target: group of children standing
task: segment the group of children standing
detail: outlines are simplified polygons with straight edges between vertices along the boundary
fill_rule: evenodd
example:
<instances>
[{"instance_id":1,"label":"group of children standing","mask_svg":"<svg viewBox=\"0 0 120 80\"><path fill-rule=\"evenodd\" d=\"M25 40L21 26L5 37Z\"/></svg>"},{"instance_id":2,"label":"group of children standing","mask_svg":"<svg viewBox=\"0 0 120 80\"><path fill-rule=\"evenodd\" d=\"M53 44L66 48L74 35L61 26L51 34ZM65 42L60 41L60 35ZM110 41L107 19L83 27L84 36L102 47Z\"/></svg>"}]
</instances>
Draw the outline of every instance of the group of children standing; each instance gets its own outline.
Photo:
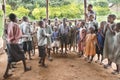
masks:
<instances>
[{"instance_id":1,"label":"group of children standing","mask_svg":"<svg viewBox=\"0 0 120 80\"><path fill-rule=\"evenodd\" d=\"M120 71L120 58L119 60L120 54L120 49L119 45L120 41L120 23L117 23L117 25L114 21L116 18L116 16L112 14L108 16L107 21L103 21L101 22L99 27L98 28L98 24L95 19L94 15L89 15L88 20L87 22L82 21L78 22L75 21L75 25L73 27L72 22L67 23L67 19L65 17L61 23L57 18L56 18L53 25L50 23L50 20L44 19L40 21L32 23L33 24L30 23L27 17L23 17L22 21L19 26L17 22L16 15L14 14L9 14L10 22L8 23L6 35L7 35L7 45L8 63L7 68L5 73L4 78L6 78L10 76L8 73L8 71L12 62L17 62L21 60L23 61L24 66L24 70L27 71L31 70L31 68L27 67L25 62L26 58L27 57L25 53L29 53L28 54L30 60L32 59L31 54L31 52L34 56L35 52L36 45L38 46L39 58L40 56L39 63L44 67L46 67L45 62L46 55L50 61L52 60L51 53L51 49L55 55L55 53L67 54L72 48L74 52L78 50L78 53L80 57L84 56L86 61L87 59L88 63L91 63L92 62L94 57L97 53L98 57L98 60L96 61L97 63L100 59L100 64L102 64L102 62L106 57L108 60L108 64L103 66L106 68L110 67L112 62L115 62L117 66L117 70L114 71L113 74L118 74ZM64 50L65 47L65 52ZM22 47L21 45L22 43Z\"/></svg>"},{"instance_id":2,"label":"group of children standing","mask_svg":"<svg viewBox=\"0 0 120 80\"><path fill-rule=\"evenodd\" d=\"M100 64L103 64L102 62L104 59L108 59L108 65L104 64L104 67L105 68L111 67L112 62L116 63L117 68L118 69L111 73L115 74L119 74L120 72L119 57L120 51L120 47L118 45L120 44L119 42L120 34L119 36L120 32L119 33L120 29L120 23L116 23L114 22L116 18L117 17L113 14L112 14L107 17L107 21L103 21L101 22L99 27L96 29L94 28L96 28L94 24L88 21L87 27L86 25L84 28L80 29L80 34L79 49L80 55L84 53L85 59L86 61L87 59L90 64L92 62L95 55L97 54L98 56L98 60L94 62L98 62L100 59ZM93 17L94 16L90 15L90 21L92 16ZM101 54L101 58L100 56Z\"/></svg>"}]
</instances>

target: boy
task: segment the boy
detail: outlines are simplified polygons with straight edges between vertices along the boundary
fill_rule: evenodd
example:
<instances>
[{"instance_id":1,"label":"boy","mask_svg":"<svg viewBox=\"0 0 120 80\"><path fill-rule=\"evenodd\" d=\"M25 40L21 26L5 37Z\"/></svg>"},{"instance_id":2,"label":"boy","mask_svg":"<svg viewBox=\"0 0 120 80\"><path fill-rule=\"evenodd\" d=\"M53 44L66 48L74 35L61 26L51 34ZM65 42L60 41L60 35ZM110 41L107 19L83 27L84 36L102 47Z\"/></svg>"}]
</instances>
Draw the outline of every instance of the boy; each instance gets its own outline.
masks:
<instances>
[{"instance_id":1,"label":"boy","mask_svg":"<svg viewBox=\"0 0 120 80\"><path fill-rule=\"evenodd\" d=\"M38 48L40 60L39 63L42 64L43 67L46 67L45 63L46 53L47 37L51 36L48 34L46 34L44 26L44 22L43 21L39 21L38 24L40 28L39 28L37 33L38 43Z\"/></svg>"}]
</instances>

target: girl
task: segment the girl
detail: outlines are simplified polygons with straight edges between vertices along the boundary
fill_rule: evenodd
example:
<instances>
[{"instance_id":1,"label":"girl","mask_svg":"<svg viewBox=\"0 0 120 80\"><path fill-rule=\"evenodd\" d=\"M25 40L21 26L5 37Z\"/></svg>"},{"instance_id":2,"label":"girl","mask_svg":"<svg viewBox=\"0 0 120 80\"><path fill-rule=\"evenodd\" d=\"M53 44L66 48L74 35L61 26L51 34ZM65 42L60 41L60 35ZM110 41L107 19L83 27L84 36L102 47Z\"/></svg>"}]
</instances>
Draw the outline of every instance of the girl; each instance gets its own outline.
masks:
<instances>
[{"instance_id":1,"label":"girl","mask_svg":"<svg viewBox=\"0 0 120 80\"><path fill-rule=\"evenodd\" d=\"M52 36L53 43L52 44L53 49L53 53L55 53L55 49L56 49L56 53L58 53L59 43L58 38L59 40L59 35L58 30L56 26L54 26L54 30Z\"/></svg>"},{"instance_id":2,"label":"girl","mask_svg":"<svg viewBox=\"0 0 120 80\"><path fill-rule=\"evenodd\" d=\"M104 45L103 54L104 59L107 58L108 60L108 64L103 66L105 67L103 68L107 68L111 66L112 62L113 51L112 53L114 42L114 37L113 39L114 35L114 31L115 25L114 21L116 18L116 16L112 14L108 16L108 21L105 28L105 41Z\"/></svg>"},{"instance_id":3,"label":"girl","mask_svg":"<svg viewBox=\"0 0 120 80\"><path fill-rule=\"evenodd\" d=\"M101 59L100 64L102 64L103 58L103 53L104 41L105 37L104 39L103 29L104 31L104 26L106 22L104 21L103 20L100 24L100 28L98 29L97 36L98 46L99 44L100 50L97 45L96 50L98 56L98 60L94 62L98 62L100 59L100 54L102 56Z\"/></svg>"},{"instance_id":4,"label":"girl","mask_svg":"<svg viewBox=\"0 0 120 80\"><path fill-rule=\"evenodd\" d=\"M114 44L113 53L115 54L113 59L114 59L115 64L116 63L117 68L118 69L111 73L115 74L119 74L120 72L120 23L117 23L116 26L116 28L114 40Z\"/></svg>"},{"instance_id":5,"label":"girl","mask_svg":"<svg viewBox=\"0 0 120 80\"><path fill-rule=\"evenodd\" d=\"M90 27L90 33L86 35L85 48L85 54L88 58L89 62L88 60L88 63L91 63L95 54L96 54L96 50L97 38L95 32L95 28L94 27ZM90 59L90 57L91 57L91 58Z\"/></svg>"},{"instance_id":6,"label":"girl","mask_svg":"<svg viewBox=\"0 0 120 80\"><path fill-rule=\"evenodd\" d=\"M87 34L86 29L84 25L86 23L82 22L81 23L80 36L80 38L78 46L80 48L78 48L80 56L80 57L83 56L84 46L85 48L85 44L86 32Z\"/></svg>"}]
</instances>

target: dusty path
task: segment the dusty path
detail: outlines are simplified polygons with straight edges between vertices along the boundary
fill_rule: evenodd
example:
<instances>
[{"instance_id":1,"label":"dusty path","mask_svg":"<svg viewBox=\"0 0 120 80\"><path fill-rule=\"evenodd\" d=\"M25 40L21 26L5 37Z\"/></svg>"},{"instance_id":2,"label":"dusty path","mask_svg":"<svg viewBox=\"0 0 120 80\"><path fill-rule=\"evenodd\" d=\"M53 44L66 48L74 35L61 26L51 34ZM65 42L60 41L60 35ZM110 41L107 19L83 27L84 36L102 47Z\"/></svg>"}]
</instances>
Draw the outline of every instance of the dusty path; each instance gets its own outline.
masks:
<instances>
[{"instance_id":1,"label":"dusty path","mask_svg":"<svg viewBox=\"0 0 120 80\"><path fill-rule=\"evenodd\" d=\"M47 60L46 62L48 66L48 68L43 68L39 66L38 61L39 60L38 55L34 56L32 61L31 59L31 61L27 60L27 65L28 65L32 66L32 70L28 72L24 73L23 71L23 67L21 63L22 62L18 63L17 64L17 68L13 71L15 72L12 72L14 75L8 79L6 80L120 80L120 76L115 76L111 74L111 69L106 70L101 66L98 64L94 63L94 62L90 64L85 61L84 60L77 57L75 53L72 53L67 56L63 56L59 54L53 55L54 60L51 62ZM3 73L5 69L6 63L6 55L4 54L0 56L0 80L4 80L2 78Z\"/></svg>"}]
</instances>

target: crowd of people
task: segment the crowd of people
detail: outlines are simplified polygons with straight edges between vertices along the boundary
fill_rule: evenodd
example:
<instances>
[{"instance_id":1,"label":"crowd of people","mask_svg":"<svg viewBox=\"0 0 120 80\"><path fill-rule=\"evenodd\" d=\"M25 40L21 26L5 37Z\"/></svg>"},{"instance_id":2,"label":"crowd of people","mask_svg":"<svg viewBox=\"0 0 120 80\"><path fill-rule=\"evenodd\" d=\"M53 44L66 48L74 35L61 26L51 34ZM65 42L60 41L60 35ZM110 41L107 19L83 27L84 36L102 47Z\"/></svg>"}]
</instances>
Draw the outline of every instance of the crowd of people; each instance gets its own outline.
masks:
<instances>
[{"instance_id":1,"label":"crowd of people","mask_svg":"<svg viewBox=\"0 0 120 80\"><path fill-rule=\"evenodd\" d=\"M53 59L51 53L56 54L66 55L71 51L72 51L76 52L79 57L84 57L85 61L88 61L88 64L92 62L95 55L97 54L98 56L98 60L94 62L100 62L101 65L104 65L104 68L107 68L111 66L112 62L116 63L117 69L111 73L114 74L119 74L120 72L120 45L119 47L120 41L120 23L115 23L116 16L113 14L108 15L107 20L107 21L101 21L99 26L96 20L96 15L94 11L92 9L92 5L88 5L88 11L89 13L85 16L87 17L87 21L79 21L75 20L74 25L72 21L68 21L67 18L63 18L63 21L60 21L57 17L52 23L51 21L44 18L43 20L31 22L29 20L25 15L19 23L18 23L16 14L11 13L9 16L10 21L6 26L6 31L5 29L6 36L6 40L7 46L6 50L8 57L8 63L6 71L4 75L4 79L10 76L12 76L8 74L9 69L13 68L14 66L13 62L17 62L22 60L24 67L24 71L28 71L31 70L31 67L27 67L25 61L28 57L30 61L31 59L32 61L32 56L30 55L35 55L36 46L37 47L39 54L40 59L38 61L41 66L46 67L47 67L45 63L46 57L47 55L48 60L52 61ZM103 59L108 59L108 63L107 65L102 63Z\"/></svg>"}]
</instances>

